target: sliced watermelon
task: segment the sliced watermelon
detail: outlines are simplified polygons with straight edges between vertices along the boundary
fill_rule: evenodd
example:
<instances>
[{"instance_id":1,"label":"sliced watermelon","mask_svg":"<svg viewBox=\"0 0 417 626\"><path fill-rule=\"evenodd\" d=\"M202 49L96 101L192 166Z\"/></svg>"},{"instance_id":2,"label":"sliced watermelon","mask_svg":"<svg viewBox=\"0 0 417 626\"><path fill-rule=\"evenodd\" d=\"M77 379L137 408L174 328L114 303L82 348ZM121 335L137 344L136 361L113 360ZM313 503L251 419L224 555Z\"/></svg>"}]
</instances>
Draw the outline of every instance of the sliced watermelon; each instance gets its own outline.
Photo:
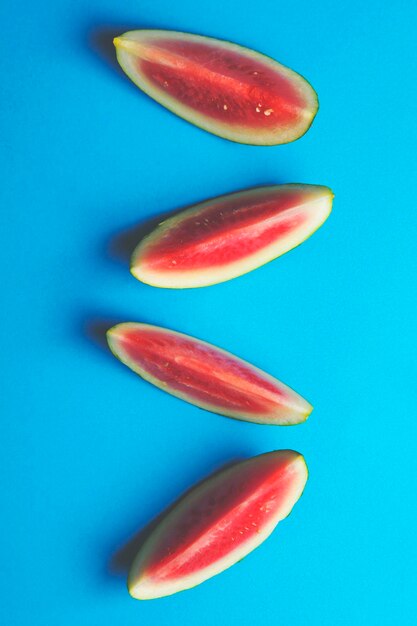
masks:
<instances>
[{"instance_id":1,"label":"sliced watermelon","mask_svg":"<svg viewBox=\"0 0 417 626\"><path fill-rule=\"evenodd\" d=\"M309 474L303 456L291 450L281 450L264 454L236 464L214 475L187 493L154 530L141 548L131 567L128 579L128 588L131 595L138 599L152 599L170 595L197 585L235 564L265 541L280 521L288 516L304 489Z\"/></svg>"},{"instance_id":2,"label":"sliced watermelon","mask_svg":"<svg viewBox=\"0 0 417 626\"><path fill-rule=\"evenodd\" d=\"M276 379L250 364L225 351L205 342L183 334L159 327L140 323L122 323L111 328L107 334L109 346L115 356L143 378L169 393L204 409L227 416L247 421L265 424L290 425L305 421L312 410L312 406L298 394Z\"/></svg>"},{"instance_id":3,"label":"sliced watermelon","mask_svg":"<svg viewBox=\"0 0 417 626\"><path fill-rule=\"evenodd\" d=\"M126 33L114 39L118 61L125 72L134 83L151 97L184 119L212 133L236 142L259 145L272 145L286 143L296 140L308 130L318 110L317 95L308 82L298 74L265 55L229 42L208 37L171 31L157 30L137 30Z\"/></svg>"},{"instance_id":4,"label":"sliced watermelon","mask_svg":"<svg viewBox=\"0 0 417 626\"><path fill-rule=\"evenodd\" d=\"M260 187L226 195L203 202L186 209L162 222L146 237L136 247L131 260L131 272L137 279L154 286L169 288L189 288L206 286L226 281L246 273L272 260L299 245L319 228L331 212L333 195L329 188L316 185L288 184Z\"/></svg>"}]
</instances>

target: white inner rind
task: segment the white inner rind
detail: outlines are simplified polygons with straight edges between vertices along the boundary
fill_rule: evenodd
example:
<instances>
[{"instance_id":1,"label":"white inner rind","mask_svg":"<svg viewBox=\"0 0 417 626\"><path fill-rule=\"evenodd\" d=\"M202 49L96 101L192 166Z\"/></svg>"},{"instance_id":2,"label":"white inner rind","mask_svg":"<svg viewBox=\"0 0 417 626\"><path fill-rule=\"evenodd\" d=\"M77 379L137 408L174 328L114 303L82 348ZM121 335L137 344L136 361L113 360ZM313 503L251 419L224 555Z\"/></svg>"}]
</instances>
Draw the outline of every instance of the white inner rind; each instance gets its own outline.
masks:
<instances>
[{"instance_id":1,"label":"white inner rind","mask_svg":"<svg viewBox=\"0 0 417 626\"><path fill-rule=\"evenodd\" d=\"M135 84L152 98L176 114L194 124L212 133L236 142L257 145L275 145L291 142L303 135L309 129L318 109L318 102L316 93L311 86L302 76L267 56L239 45L229 42L192 34L171 31L149 30L128 31L115 40L117 58L124 71ZM214 120L190 106L185 105L169 94L156 86L138 69L137 58L143 58L145 46L155 46L160 39L181 40L226 48L248 58L262 63L288 79L305 102L305 108L300 111L299 121L295 124L266 129L249 128L244 126L232 125L226 121ZM138 44L136 50L134 43Z\"/></svg>"},{"instance_id":2,"label":"white inner rind","mask_svg":"<svg viewBox=\"0 0 417 626\"><path fill-rule=\"evenodd\" d=\"M211 412L241 420L263 424L275 424L283 426L297 424L305 421L310 414L313 408L306 400L291 388L262 370L222 349L200 340L191 337L187 335L159 327L146 324L128 322L117 325L108 331L107 338L110 349L116 357L141 377L155 386L172 395ZM249 368L256 375L273 384L283 394L272 409L259 414L242 410L234 410L196 399L186 393L170 388L169 384L150 374L130 357L123 346L125 331L134 330L141 330L146 331L146 329L153 330L159 333L165 333L175 339L176 336L185 338L219 353L219 356L224 356Z\"/></svg>"},{"instance_id":3,"label":"white inner rind","mask_svg":"<svg viewBox=\"0 0 417 626\"><path fill-rule=\"evenodd\" d=\"M294 248L311 236L324 222L330 214L332 206L333 194L327 187L311 185L281 185L283 190L290 188L299 188L305 195L305 201L301 204L285 211L270 220L271 224L275 223L281 219L285 220L291 215L296 216L301 214L305 218L299 227L293 229L285 235L281 235L272 243L255 252L235 261L205 268L192 270L179 270L171 269L163 271L159 271L146 262L146 255L147 247L157 242L162 232L166 232L170 225L174 226L193 211L203 210L206 203L202 203L176 216L165 221L138 245L132 256L131 272L138 280L154 286L166 288L195 288L217 284L235 278L251 271L269 262ZM252 192L240 192L255 194L259 189Z\"/></svg>"},{"instance_id":4,"label":"white inner rind","mask_svg":"<svg viewBox=\"0 0 417 626\"><path fill-rule=\"evenodd\" d=\"M190 575L180 577L169 580L157 580L158 570L152 576L147 574L146 568L152 554L158 546L159 538L174 519L181 516L188 508L192 507L192 499L198 494L192 493L181 502L160 524L140 551L134 561L129 573L128 586L130 594L135 598L143 600L164 597L193 587L218 574L232 566L250 553L266 540L280 521L287 517L303 492L308 476L308 471L303 457L293 452L294 458L289 464L285 471L293 473L293 482L280 506L268 522L244 542L239 544L237 548L215 562ZM210 546L214 545L212 533L231 532L230 528L221 530L221 522L216 522L216 528L210 529L192 545L186 549L187 553L191 554L197 551L203 555L205 549L210 550ZM251 501L257 499L256 493L243 504L250 511ZM281 451L267 454L287 454L291 451ZM221 476L213 479L221 481ZM258 457L250 460L255 463Z\"/></svg>"}]
</instances>

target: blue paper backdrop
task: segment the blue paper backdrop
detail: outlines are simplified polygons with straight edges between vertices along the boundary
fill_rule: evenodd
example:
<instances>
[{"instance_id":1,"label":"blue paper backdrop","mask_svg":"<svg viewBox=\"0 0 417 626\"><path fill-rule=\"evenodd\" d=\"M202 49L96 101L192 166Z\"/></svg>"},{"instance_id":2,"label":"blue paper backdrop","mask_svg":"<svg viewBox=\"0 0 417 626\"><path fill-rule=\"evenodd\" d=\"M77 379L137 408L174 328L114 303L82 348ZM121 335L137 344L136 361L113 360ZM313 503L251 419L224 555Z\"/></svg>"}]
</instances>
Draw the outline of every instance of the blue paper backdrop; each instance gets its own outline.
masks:
<instances>
[{"instance_id":1,"label":"blue paper backdrop","mask_svg":"<svg viewBox=\"0 0 417 626\"><path fill-rule=\"evenodd\" d=\"M292 2L125 0L20 0L1 7L2 126L1 169L2 364L1 421L1 515L0 622L5 625L92 626L123 625L166 626L270 623L297 626L412 626L416 618L416 406L416 103L417 97L416 6L414 2L299 0ZM309 134L291 145L269 148L241 146L218 139L178 119L140 93L115 67L111 36L134 27L159 27L198 32L236 41L268 53L308 77L319 93L321 108ZM134 602L126 593L124 573L114 571L114 555L128 539L190 485L231 459L289 446L304 453L311 471L308 486L292 515L260 549L237 566L192 591L149 603ZM151 216L208 197L255 184L296 181L330 185L336 193L333 213L323 228L297 250L245 277L211 288L181 292L153 289L134 280L120 254L120 233ZM142 320L172 327L223 346L277 375L312 401L316 408L306 425L285 429L240 423L197 410L145 384L116 362L95 340L103 324L124 320Z\"/></svg>"}]
</instances>

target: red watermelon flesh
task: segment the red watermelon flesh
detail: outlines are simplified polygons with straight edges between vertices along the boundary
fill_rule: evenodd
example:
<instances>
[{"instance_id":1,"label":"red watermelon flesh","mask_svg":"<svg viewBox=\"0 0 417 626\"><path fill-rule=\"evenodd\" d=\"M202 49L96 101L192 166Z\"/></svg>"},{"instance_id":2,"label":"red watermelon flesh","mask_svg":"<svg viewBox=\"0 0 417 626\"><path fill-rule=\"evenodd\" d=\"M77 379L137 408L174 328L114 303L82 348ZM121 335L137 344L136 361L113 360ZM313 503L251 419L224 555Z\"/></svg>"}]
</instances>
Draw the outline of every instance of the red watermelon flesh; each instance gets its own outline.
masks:
<instances>
[{"instance_id":1,"label":"red watermelon flesh","mask_svg":"<svg viewBox=\"0 0 417 626\"><path fill-rule=\"evenodd\" d=\"M304 458L299 453L289 450L282 450L261 455L233 465L208 479L186 494L155 529L140 550L132 565L128 581L129 590L132 596L139 599L150 599L172 594L194 586L230 567L260 545L271 533L278 523L288 515L304 489L308 474Z\"/></svg>"},{"instance_id":2,"label":"red watermelon flesh","mask_svg":"<svg viewBox=\"0 0 417 626\"><path fill-rule=\"evenodd\" d=\"M333 195L329 188L316 185L289 184L255 188L219 197L193 206L160 223L152 232L139 243L132 256L131 269L134 276L144 282L158 287L183 288L205 286L225 281L250 271L268 262L300 244L322 225L331 211Z\"/></svg>"},{"instance_id":3,"label":"red watermelon flesh","mask_svg":"<svg viewBox=\"0 0 417 626\"><path fill-rule=\"evenodd\" d=\"M312 410L311 405L294 391L276 379L250 364L225 351L205 342L183 334L159 327L137 323L122 323L108 330L108 342L113 353L124 363L143 378L169 393L207 410L231 417L248 421L267 424L289 425L305 421Z\"/></svg>"},{"instance_id":4,"label":"red watermelon flesh","mask_svg":"<svg viewBox=\"0 0 417 626\"><path fill-rule=\"evenodd\" d=\"M307 131L318 109L317 97L313 89L301 76L265 55L235 44L217 39L172 31L139 30L128 32L114 40L118 59L124 71L143 91L168 108L189 121L213 133L237 142L262 145L285 143L296 139Z\"/></svg>"}]
</instances>

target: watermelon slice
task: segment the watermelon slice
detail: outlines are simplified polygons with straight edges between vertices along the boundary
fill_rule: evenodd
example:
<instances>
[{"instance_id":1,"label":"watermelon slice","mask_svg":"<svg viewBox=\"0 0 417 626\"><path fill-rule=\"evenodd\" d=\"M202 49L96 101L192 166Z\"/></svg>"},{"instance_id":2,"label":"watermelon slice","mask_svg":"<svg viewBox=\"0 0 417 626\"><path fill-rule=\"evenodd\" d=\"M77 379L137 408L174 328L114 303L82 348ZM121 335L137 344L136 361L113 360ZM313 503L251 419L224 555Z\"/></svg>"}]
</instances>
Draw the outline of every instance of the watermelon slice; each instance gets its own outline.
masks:
<instances>
[{"instance_id":1,"label":"watermelon slice","mask_svg":"<svg viewBox=\"0 0 417 626\"><path fill-rule=\"evenodd\" d=\"M318 110L317 95L308 82L298 74L267 56L233 43L202 36L165 30L138 30L128 32L114 39L118 60L124 71L136 85L154 99L184 119L214 134L236 142L257 145L273 145L286 143L296 140L308 130Z\"/></svg>"},{"instance_id":2,"label":"watermelon slice","mask_svg":"<svg viewBox=\"0 0 417 626\"><path fill-rule=\"evenodd\" d=\"M205 342L183 334L159 327L140 323L123 323L115 326L108 331L107 335L109 346L114 355L143 378L169 393L201 408L223 415L247 421L265 424L290 425L305 421L312 410L312 406L298 394L276 379L250 364L225 351Z\"/></svg>"},{"instance_id":3,"label":"watermelon slice","mask_svg":"<svg viewBox=\"0 0 417 626\"><path fill-rule=\"evenodd\" d=\"M331 212L333 195L328 187L314 185L288 184L260 187L226 195L203 202L186 209L162 222L138 244L132 256L131 271L136 278L150 285L168 288L189 288L206 286L226 281L246 273L272 260L299 245L319 228Z\"/></svg>"},{"instance_id":4,"label":"watermelon slice","mask_svg":"<svg viewBox=\"0 0 417 626\"><path fill-rule=\"evenodd\" d=\"M304 490L308 475L308 471L302 455L291 450L281 450L264 454L236 464L216 474L188 492L157 526L142 546L131 567L128 578L128 590L135 599L152 599L170 595L197 585L235 564L265 541L280 521L287 517Z\"/></svg>"}]
</instances>

